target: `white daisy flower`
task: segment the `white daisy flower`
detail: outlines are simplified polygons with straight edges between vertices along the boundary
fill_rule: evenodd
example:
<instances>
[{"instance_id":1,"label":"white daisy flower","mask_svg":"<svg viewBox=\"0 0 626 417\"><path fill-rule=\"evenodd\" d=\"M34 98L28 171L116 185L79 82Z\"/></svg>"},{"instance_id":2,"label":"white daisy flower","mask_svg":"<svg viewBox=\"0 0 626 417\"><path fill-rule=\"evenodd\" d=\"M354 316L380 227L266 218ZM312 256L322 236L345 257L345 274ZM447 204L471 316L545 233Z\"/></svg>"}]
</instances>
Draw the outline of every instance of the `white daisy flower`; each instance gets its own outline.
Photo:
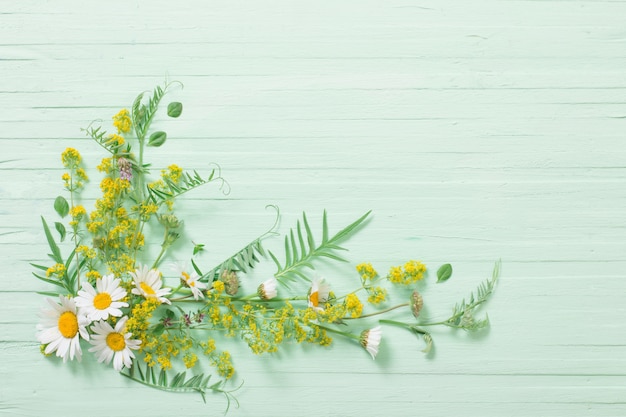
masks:
<instances>
[{"instance_id":1,"label":"white daisy flower","mask_svg":"<svg viewBox=\"0 0 626 417\"><path fill-rule=\"evenodd\" d=\"M382 331L380 325L371 329L362 332L360 338L360 343L374 359L378 352L378 348L381 341L382 335Z\"/></svg>"},{"instance_id":2,"label":"white daisy flower","mask_svg":"<svg viewBox=\"0 0 626 417\"><path fill-rule=\"evenodd\" d=\"M264 300L269 300L277 296L277 280L273 277L260 284L257 290L257 293L260 298Z\"/></svg>"},{"instance_id":3,"label":"white daisy flower","mask_svg":"<svg viewBox=\"0 0 626 417\"><path fill-rule=\"evenodd\" d=\"M190 272L192 273L185 272L189 269L187 264L173 264L173 269L191 290L195 301L205 297L203 291L208 287L205 283L199 281L200 277L195 271Z\"/></svg>"},{"instance_id":4,"label":"white daisy flower","mask_svg":"<svg viewBox=\"0 0 626 417\"><path fill-rule=\"evenodd\" d=\"M82 354L79 339L79 335L86 340L90 340L86 327L90 322L86 316L77 313L76 303L74 299L62 295L59 296L61 304L57 304L52 298L47 298L47 302L51 305L52 309L42 309L42 321L37 327L38 332L37 337L38 341L46 346L44 352L46 354L50 354L56 351L56 356L63 358L64 362L75 358L80 361Z\"/></svg>"},{"instance_id":5,"label":"white daisy flower","mask_svg":"<svg viewBox=\"0 0 626 417\"><path fill-rule=\"evenodd\" d=\"M161 288L163 283L160 276L160 272L155 269L150 269L147 265L143 265L140 269L136 269L135 273L131 272L130 274L133 278L136 287L131 290L132 294L140 295L146 298L157 298L162 303L171 304L170 300L164 297L169 294L171 290L170 288Z\"/></svg>"},{"instance_id":6,"label":"white daisy flower","mask_svg":"<svg viewBox=\"0 0 626 417\"><path fill-rule=\"evenodd\" d=\"M121 371L124 366L130 368L132 364L132 359L135 357L131 350L138 350L142 340L131 339L132 333L124 333L124 328L128 317L125 316L119 320L114 328L107 322L102 320L94 323L92 329L94 333L90 341L93 347L88 350L95 353L98 361L109 364L113 358L113 366L116 371Z\"/></svg>"},{"instance_id":7,"label":"white daisy flower","mask_svg":"<svg viewBox=\"0 0 626 417\"><path fill-rule=\"evenodd\" d=\"M330 288L328 284L320 277L317 276L313 279L311 288L308 295L308 306L312 308L316 311L320 312L324 310L320 305L327 301L330 293Z\"/></svg>"},{"instance_id":8,"label":"white daisy flower","mask_svg":"<svg viewBox=\"0 0 626 417\"><path fill-rule=\"evenodd\" d=\"M91 321L108 319L109 315L116 317L122 317L121 307L128 307L128 303L119 301L127 295L126 291L120 287L120 279L115 279L114 274L109 274L97 279L96 282L96 289L86 281L82 285L83 290L78 292L78 297L75 299L77 307L81 308L82 312L87 315Z\"/></svg>"}]
</instances>

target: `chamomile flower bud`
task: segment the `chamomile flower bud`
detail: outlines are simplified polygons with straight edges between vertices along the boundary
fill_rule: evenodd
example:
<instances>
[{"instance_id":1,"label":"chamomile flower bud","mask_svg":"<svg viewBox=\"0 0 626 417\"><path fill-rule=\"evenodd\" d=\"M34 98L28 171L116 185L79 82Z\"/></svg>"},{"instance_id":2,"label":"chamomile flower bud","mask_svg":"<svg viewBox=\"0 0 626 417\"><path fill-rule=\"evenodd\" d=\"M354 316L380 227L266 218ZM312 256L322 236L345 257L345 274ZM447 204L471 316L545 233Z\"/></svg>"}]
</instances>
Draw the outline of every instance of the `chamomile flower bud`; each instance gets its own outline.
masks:
<instances>
[{"instance_id":1,"label":"chamomile flower bud","mask_svg":"<svg viewBox=\"0 0 626 417\"><path fill-rule=\"evenodd\" d=\"M277 296L277 280L273 277L259 285L257 292L260 298L264 300L269 300Z\"/></svg>"},{"instance_id":2,"label":"chamomile flower bud","mask_svg":"<svg viewBox=\"0 0 626 417\"><path fill-rule=\"evenodd\" d=\"M378 352L378 348L382 337L382 331L380 326L379 326L363 331L360 336L360 343L374 359Z\"/></svg>"},{"instance_id":3,"label":"chamomile flower bud","mask_svg":"<svg viewBox=\"0 0 626 417\"><path fill-rule=\"evenodd\" d=\"M423 299L420 293L416 290L412 293L410 300L410 307L413 314L416 318L418 317L423 306Z\"/></svg>"}]
</instances>

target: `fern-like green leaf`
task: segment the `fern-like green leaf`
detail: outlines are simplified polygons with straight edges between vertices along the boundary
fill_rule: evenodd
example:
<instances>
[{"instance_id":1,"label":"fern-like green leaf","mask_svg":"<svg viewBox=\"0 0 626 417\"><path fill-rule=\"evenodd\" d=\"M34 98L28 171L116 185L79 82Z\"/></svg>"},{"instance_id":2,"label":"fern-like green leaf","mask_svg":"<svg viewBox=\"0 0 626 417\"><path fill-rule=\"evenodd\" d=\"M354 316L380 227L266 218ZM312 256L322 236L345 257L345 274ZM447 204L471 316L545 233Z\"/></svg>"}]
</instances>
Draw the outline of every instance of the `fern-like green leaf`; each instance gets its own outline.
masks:
<instances>
[{"instance_id":1,"label":"fern-like green leaf","mask_svg":"<svg viewBox=\"0 0 626 417\"><path fill-rule=\"evenodd\" d=\"M491 278L481 283L475 291L471 293L467 300L464 299L454 307L452 316L443 323L448 326L462 328L468 330L477 330L488 326L489 322L488 317L481 319L474 319L474 311L482 304L487 301L490 296L493 292L496 283L500 273L501 262L499 260L495 265Z\"/></svg>"},{"instance_id":2,"label":"fern-like green leaf","mask_svg":"<svg viewBox=\"0 0 626 417\"><path fill-rule=\"evenodd\" d=\"M205 403L207 392L212 392L224 394L227 399L227 412L232 399L239 405L232 393L234 390L228 391L224 389L225 381L219 381L209 386L211 375L205 376L203 373L194 375L187 379L185 371L179 372L169 382L168 372L162 369L157 377L153 367L149 367L146 363L144 371L139 361L135 361L132 365L130 369L126 369L121 372L123 376L147 386L165 391L177 393L199 393L202 397Z\"/></svg>"},{"instance_id":3,"label":"fern-like green leaf","mask_svg":"<svg viewBox=\"0 0 626 417\"><path fill-rule=\"evenodd\" d=\"M307 279L306 275L302 272L302 268L314 269L313 262L316 258L324 257L339 261L344 261L346 260L332 251L347 250L337 244L352 235L363 222L364 222L371 212L369 211L354 222L349 225L330 238L328 236L328 227L326 210L323 215L322 238L322 243L316 247L312 232L305 213L303 215L304 233L299 220L297 221L295 231L292 228L289 233L285 236L284 246L285 254L285 264L281 264L277 257L271 251L267 251L276 264L278 269L274 276L280 282L285 284L289 281L299 278Z\"/></svg>"}]
</instances>

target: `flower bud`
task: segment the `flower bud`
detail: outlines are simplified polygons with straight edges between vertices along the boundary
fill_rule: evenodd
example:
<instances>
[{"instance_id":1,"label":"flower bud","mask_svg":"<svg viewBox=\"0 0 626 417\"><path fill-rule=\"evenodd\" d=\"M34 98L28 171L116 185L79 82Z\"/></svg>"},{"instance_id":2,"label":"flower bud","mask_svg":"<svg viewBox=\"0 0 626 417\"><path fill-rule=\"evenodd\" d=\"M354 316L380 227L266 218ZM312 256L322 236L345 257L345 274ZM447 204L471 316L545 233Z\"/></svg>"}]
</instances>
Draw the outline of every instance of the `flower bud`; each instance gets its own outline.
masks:
<instances>
[{"instance_id":1,"label":"flower bud","mask_svg":"<svg viewBox=\"0 0 626 417\"><path fill-rule=\"evenodd\" d=\"M374 360L378 352L378 348L381 341L382 335L382 331L380 325L371 329L363 331L360 336L360 344L368 351Z\"/></svg>"},{"instance_id":2,"label":"flower bud","mask_svg":"<svg viewBox=\"0 0 626 417\"><path fill-rule=\"evenodd\" d=\"M182 221L181 221L173 214L163 214L161 215L157 215L157 218L160 224L162 224L165 228L170 229L174 229L178 228L182 225Z\"/></svg>"},{"instance_id":3,"label":"flower bud","mask_svg":"<svg viewBox=\"0 0 626 417\"><path fill-rule=\"evenodd\" d=\"M413 314L416 318L418 317L423 306L423 299L419 292L416 289L412 294L410 300L410 304L411 310Z\"/></svg>"},{"instance_id":4,"label":"flower bud","mask_svg":"<svg viewBox=\"0 0 626 417\"><path fill-rule=\"evenodd\" d=\"M163 243L162 246L167 247L171 246L180 236L180 234L175 232L170 232L172 231L168 232L166 237L165 238Z\"/></svg>"},{"instance_id":5,"label":"flower bud","mask_svg":"<svg viewBox=\"0 0 626 417\"><path fill-rule=\"evenodd\" d=\"M257 292L258 296L263 300L268 300L273 298L277 296L277 280L273 277L259 285Z\"/></svg>"},{"instance_id":6,"label":"flower bud","mask_svg":"<svg viewBox=\"0 0 626 417\"><path fill-rule=\"evenodd\" d=\"M225 292L229 295L235 295L238 291L239 286L239 282L238 277L236 272L231 270L224 270L221 276L220 280L224 282L225 286Z\"/></svg>"},{"instance_id":7,"label":"flower bud","mask_svg":"<svg viewBox=\"0 0 626 417\"><path fill-rule=\"evenodd\" d=\"M131 164L129 160L123 157L119 157L117 160L117 165L119 170L119 174L121 179L130 181L132 178L132 169Z\"/></svg>"}]
</instances>

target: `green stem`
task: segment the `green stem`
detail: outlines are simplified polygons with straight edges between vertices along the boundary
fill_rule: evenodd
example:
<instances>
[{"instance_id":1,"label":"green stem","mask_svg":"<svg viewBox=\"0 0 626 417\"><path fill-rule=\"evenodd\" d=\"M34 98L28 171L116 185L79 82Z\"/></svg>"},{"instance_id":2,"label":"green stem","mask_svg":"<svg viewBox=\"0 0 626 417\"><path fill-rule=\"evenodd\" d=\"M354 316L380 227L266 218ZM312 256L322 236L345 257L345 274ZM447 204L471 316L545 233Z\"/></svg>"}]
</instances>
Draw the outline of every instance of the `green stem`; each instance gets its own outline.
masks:
<instances>
[{"instance_id":1,"label":"green stem","mask_svg":"<svg viewBox=\"0 0 626 417\"><path fill-rule=\"evenodd\" d=\"M351 333L345 332L325 326L324 326L320 324L310 323L310 324L318 327L332 333L339 334L344 336L355 340L360 341L360 336Z\"/></svg>"},{"instance_id":2,"label":"green stem","mask_svg":"<svg viewBox=\"0 0 626 417\"><path fill-rule=\"evenodd\" d=\"M408 306L410 304L408 303L404 303L389 308L372 313L364 315L362 315L358 317L347 317L341 318L345 320L348 319L358 319L372 317L378 315L383 314L392 310Z\"/></svg>"}]
</instances>

